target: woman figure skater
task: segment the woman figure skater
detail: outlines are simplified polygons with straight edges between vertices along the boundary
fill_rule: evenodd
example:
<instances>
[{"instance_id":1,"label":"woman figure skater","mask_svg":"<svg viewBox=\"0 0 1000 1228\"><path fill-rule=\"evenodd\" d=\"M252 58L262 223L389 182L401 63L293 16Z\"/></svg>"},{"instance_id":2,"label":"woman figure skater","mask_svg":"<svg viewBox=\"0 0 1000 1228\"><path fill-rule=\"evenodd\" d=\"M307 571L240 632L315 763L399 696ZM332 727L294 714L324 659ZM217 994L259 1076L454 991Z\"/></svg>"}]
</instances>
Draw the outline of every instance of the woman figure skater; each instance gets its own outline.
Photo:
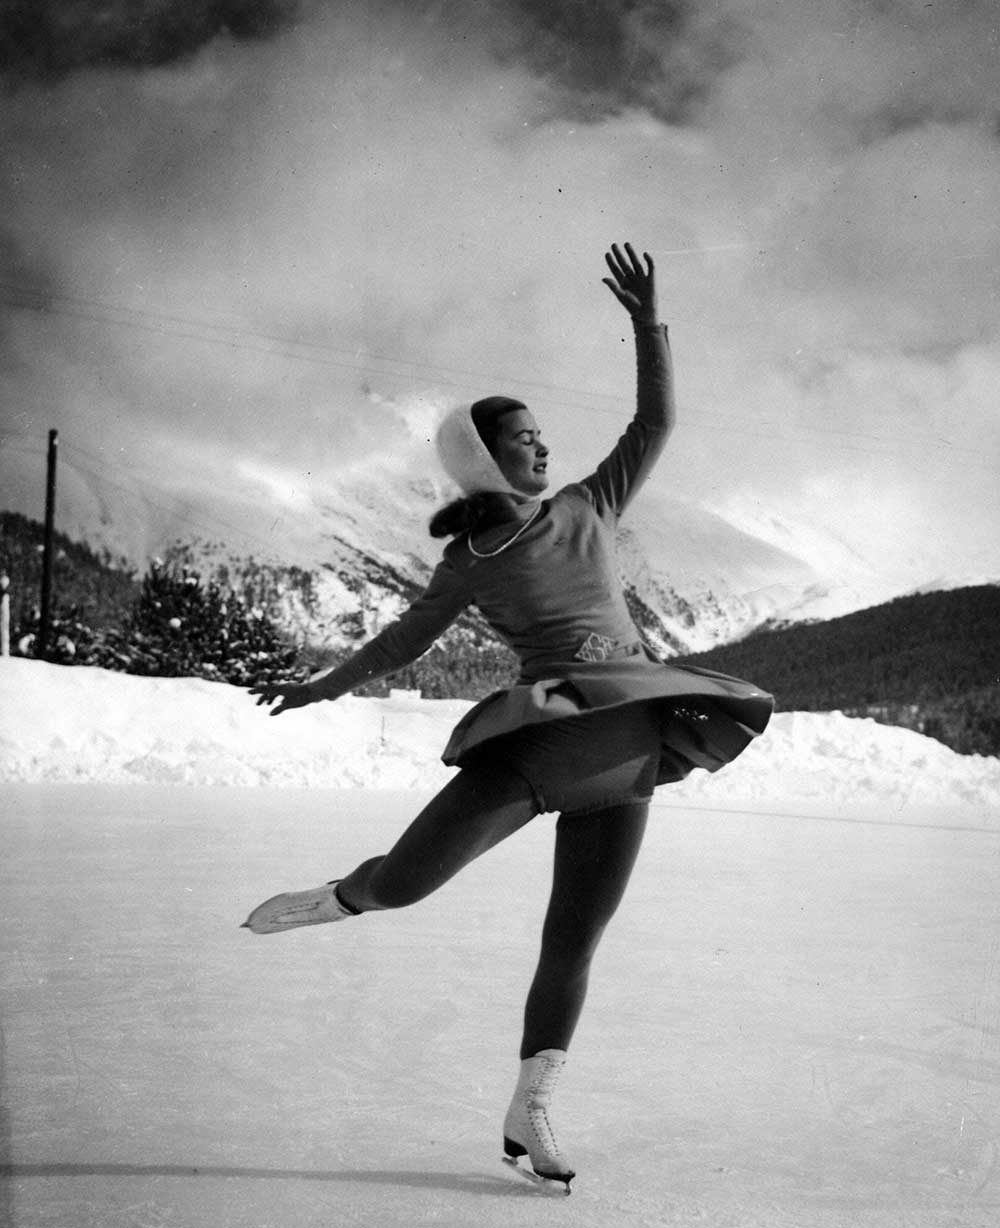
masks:
<instances>
[{"instance_id":1,"label":"woman figure skater","mask_svg":"<svg viewBox=\"0 0 1000 1228\"><path fill-rule=\"evenodd\" d=\"M675 404L667 330L658 322L653 261L627 244L606 254L608 287L632 318L637 359L637 411L616 446L591 475L545 499L548 451L532 413L521 401L495 395L452 411L437 433L438 456L465 496L435 514L430 533L451 538L425 592L405 612L346 662L303 683L259 685L251 690L273 715L345 693L413 662L472 603L522 663L517 685L483 699L457 724L442 757L460 770L384 854L369 859L342 878L312 890L279 895L256 907L244 924L256 934L269 934L414 904L542 812L557 812L552 891L542 931L540 958L526 999L519 1079L503 1125L505 1155L514 1162L526 1154L536 1176L568 1185L574 1173L554 1136L548 1107L584 1002L590 965L603 932L622 898L643 838L651 795L658 784L680 780L695 766L714 771L737 756L767 725L773 700L751 684L706 670L662 664L643 643L626 606L615 563L615 524L653 468L675 420Z\"/></svg>"}]
</instances>

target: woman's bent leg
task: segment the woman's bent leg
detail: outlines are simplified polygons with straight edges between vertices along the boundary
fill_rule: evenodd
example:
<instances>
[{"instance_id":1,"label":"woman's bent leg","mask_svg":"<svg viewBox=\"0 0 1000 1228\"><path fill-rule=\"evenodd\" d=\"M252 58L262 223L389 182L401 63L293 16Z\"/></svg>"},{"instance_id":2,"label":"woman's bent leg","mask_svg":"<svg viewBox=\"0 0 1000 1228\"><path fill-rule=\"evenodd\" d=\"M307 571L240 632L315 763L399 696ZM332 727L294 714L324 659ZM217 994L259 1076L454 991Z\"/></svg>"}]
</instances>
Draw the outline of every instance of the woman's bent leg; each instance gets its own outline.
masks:
<instances>
[{"instance_id":1,"label":"woman's bent leg","mask_svg":"<svg viewBox=\"0 0 1000 1228\"><path fill-rule=\"evenodd\" d=\"M586 814L563 816L557 826L552 893L544 923L540 959L527 999L521 1053L522 1060L549 1049L567 1050L585 1001L590 964L605 928L621 902L642 842L648 814L648 802L623 805Z\"/></svg>"},{"instance_id":2,"label":"woman's bent leg","mask_svg":"<svg viewBox=\"0 0 1000 1228\"><path fill-rule=\"evenodd\" d=\"M529 822L540 811L530 788L521 777L497 770L471 768L460 771L431 801L415 819L388 853L364 862L337 884L337 895L346 907L359 912L397 908L413 904L439 888L462 868Z\"/></svg>"}]
</instances>

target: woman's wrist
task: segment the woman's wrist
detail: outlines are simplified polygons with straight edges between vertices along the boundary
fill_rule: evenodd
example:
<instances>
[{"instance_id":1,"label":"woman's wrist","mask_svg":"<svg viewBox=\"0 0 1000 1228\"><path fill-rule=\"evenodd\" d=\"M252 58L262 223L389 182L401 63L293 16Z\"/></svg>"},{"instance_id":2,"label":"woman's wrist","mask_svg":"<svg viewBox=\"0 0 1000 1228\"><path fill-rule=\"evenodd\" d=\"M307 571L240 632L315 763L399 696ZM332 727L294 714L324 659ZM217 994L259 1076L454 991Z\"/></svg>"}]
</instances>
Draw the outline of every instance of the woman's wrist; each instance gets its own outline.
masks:
<instances>
[{"instance_id":1,"label":"woman's wrist","mask_svg":"<svg viewBox=\"0 0 1000 1228\"><path fill-rule=\"evenodd\" d=\"M371 644L365 646L346 661L310 678L306 684L315 700L336 700L352 691L357 687L371 681L381 675L365 656Z\"/></svg>"},{"instance_id":2,"label":"woman's wrist","mask_svg":"<svg viewBox=\"0 0 1000 1228\"><path fill-rule=\"evenodd\" d=\"M336 671L330 670L325 673L312 677L304 684L310 693L310 702L315 702L323 700L336 698L344 692L331 681L331 675Z\"/></svg>"}]
</instances>

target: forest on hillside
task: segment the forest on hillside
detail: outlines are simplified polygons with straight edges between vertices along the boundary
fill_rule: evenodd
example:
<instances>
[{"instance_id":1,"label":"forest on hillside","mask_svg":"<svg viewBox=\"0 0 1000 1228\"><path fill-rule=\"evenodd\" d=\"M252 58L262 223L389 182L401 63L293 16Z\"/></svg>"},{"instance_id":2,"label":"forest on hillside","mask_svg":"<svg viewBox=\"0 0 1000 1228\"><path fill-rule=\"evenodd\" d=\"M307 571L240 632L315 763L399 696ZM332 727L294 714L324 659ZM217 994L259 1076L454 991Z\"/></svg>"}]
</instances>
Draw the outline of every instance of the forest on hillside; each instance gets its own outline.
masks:
<instances>
[{"instance_id":1,"label":"forest on hillside","mask_svg":"<svg viewBox=\"0 0 1000 1228\"><path fill-rule=\"evenodd\" d=\"M195 676L242 685L291 676L296 669L297 651L262 608L215 583L205 582L192 568L154 561L141 579L121 560L116 561L60 534L54 534L49 625L44 645L40 644L40 606L44 532L40 524L14 513L0 513L0 572L7 577L10 602L11 650L15 655L40 656L51 662L69 665L87 665L140 675L174 677Z\"/></svg>"},{"instance_id":2,"label":"forest on hillside","mask_svg":"<svg viewBox=\"0 0 1000 1228\"><path fill-rule=\"evenodd\" d=\"M299 679L346 658L353 649L294 641L282 626L282 593L293 587L305 608L315 601L316 573L297 567L275 567L246 560L239 570L217 565L208 576L198 569L195 552L179 542L140 577L124 562L55 533L51 625L44 659L63 664L88 665L142 675L203 677L243 685L274 679ZM428 698L476 698L512 683L518 671L513 653L498 641L475 610L467 611L421 659L394 675L358 689L361 695L385 695L391 687L419 690ZM0 512L0 570L9 580L12 653L33 657L38 633L44 530L42 524L14 512ZM377 577L392 584L406 601L417 595L418 587L385 567ZM360 610L345 613L339 621L342 633L355 638L364 634ZM341 575L348 588L357 588L361 578ZM366 561L374 576L376 561Z\"/></svg>"},{"instance_id":3,"label":"forest on hillside","mask_svg":"<svg viewBox=\"0 0 1000 1228\"><path fill-rule=\"evenodd\" d=\"M52 589L63 610L76 610L96 627L115 625L124 618L139 590L139 580L124 559L114 559L108 551L95 552L87 544L74 541L58 531L54 536ZM8 576L12 627L27 627L36 619L40 599L44 529L40 523L17 513L0 511L0 571Z\"/></svg>"},{"instance_id":4,"label":"forest on hillside","mask_svg":"<svg viewBox=\"0 0 1000 1228\"><path fill-rule=\"evenodd\" d=\"M748 678L775 695L778 710L837 711L916 729L963 753L1000 755L1000 585L982 586L910 596L835 619L760 632L735 643L675 660ZM183 548L139 577L124 563L57 534L54 585L54 627L47 659L145 674L201 676L243 685L276 678L302 678L347 656L352 649L293 642L282 628L278 597L282 584L291 582L308 597L316 577L298 568L272 573L259 565L245 582L238 574L203 577ZM514 682L518 668L513 653L495 638L477 611L469 610L415 664L358 692L384 695L391 686L418 690L429 698L478 698ZM38 523L11 512L0 513L0 569L10 577L13 650L30 656L37 627L43 529ZM345 614L345 626L361 634L360 621ZM404 600L416 595L412 585L399 591ZM638 626L643 626L643 610L635 609Z\"/></svg>"},{"instance_id":5,"label":"forest on hillside","mask_svg":"<svg viewBox=\"0 0 1000 1228\"><path fill-rule=\"evenodd\" d=\"M915 729L934 737L961 752L1000 755L1000 585L982 585L953 590L911 595L831 620L759 632L740 641L678 660L750 679L774 694L778 710L841 711Z\"/></svg>"}]
</instances>

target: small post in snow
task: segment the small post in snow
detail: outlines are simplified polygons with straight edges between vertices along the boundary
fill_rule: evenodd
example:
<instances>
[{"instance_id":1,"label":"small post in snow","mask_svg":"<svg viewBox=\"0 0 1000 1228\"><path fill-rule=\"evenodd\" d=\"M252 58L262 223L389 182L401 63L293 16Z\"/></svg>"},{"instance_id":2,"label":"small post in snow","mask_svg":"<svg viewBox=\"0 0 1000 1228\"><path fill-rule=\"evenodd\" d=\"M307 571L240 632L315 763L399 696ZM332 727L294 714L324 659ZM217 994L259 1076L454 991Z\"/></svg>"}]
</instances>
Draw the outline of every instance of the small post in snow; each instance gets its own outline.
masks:
<instances>
[{"instance_id":1,"label":"small post in snow","mask_svg":"<svg viewBox=\"0 0 1000 1228\"><path fill-rule=\"evenodd\" d=\"M0 656L5 657L10 656L10 617L9 578L6 573L0 573Z\"/></svg>"}]
</instances>

